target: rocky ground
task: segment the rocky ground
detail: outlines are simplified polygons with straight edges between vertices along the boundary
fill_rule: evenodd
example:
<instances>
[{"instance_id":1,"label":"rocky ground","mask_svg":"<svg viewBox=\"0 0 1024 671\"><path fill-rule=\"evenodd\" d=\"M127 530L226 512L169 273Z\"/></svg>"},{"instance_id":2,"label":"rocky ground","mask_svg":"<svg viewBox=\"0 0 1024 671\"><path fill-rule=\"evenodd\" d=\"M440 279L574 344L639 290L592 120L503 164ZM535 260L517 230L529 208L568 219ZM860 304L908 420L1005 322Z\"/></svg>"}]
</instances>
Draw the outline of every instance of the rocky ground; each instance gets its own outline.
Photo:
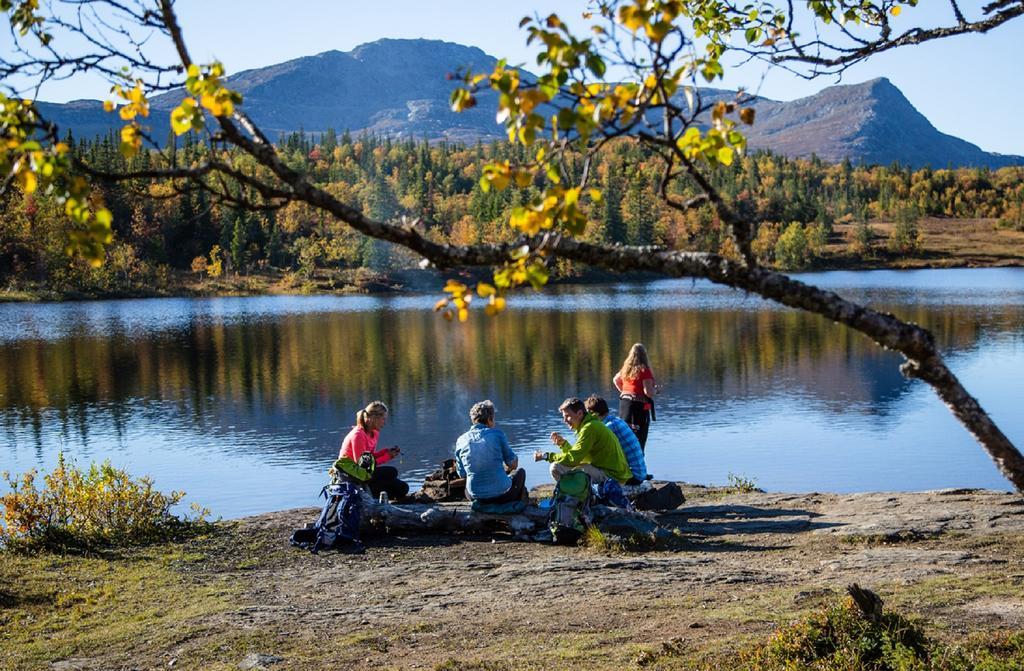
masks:
<instances>
[{"instance_id":1,"label":"rocky ground","mask_svg":"<svg viewBox=\"0 0 1024 671\"><path fill-rule=\"evenodd\" d=\"M314 557L296 551L251 578L250 606L237 612L239 625L296 632L320 623L325 613L356 641L343 658L354 666L431 668L448 660L507 663L516 668L547 659L557 666L574 661L584 664L608 655L628 664L653 643L682 639L685 648L699 647L741 633L765 633L803 607L815 605L856 581L956 632L980 626L1024 628L1024 501L1020 496L978 491L946 491L915 494L804 495L748 494L691 502L667 517L682 531L678 546L669 551L612 554L491 539L379 538L364 556L326 554ZM315 511L288 511L243 522L278 538ZM966 585L985 580L986 588L975 595ZM1003 575L996 586L986 584L990 574Z\"/></svg>"},{"instance_id":2,"label":"rocky ground","mask_svg":"<svg viewBox=\"0 0 1024 671\"><path fill-rule=\"evenodd\" d=\"M188 543L189 560L173 563L191 585L219 585L232 592L229 601L177 623L177 635L148 646L136 641L91 650L86 646L37 667L66 669L161 668L385 669L674 668L722 655L767 637L774 629L842 595L847 584L856 583L879 592L888 608L921 618L930 636L953 640L977 632L1024 629L1024 499L1020 495L976 490L948 490L922 493L802 494L730 493L688 487L688 502L660 519L679 530L668 546L645 552L628 552L604 546L569 548L513 541L509 537L389 536L370 537L366 554L311 553L286 546L290 531L315 517L316 510L292 510L240 520L228 531ZM17 661L10 650L1 660Z\"/></svg>"}]
</instances>

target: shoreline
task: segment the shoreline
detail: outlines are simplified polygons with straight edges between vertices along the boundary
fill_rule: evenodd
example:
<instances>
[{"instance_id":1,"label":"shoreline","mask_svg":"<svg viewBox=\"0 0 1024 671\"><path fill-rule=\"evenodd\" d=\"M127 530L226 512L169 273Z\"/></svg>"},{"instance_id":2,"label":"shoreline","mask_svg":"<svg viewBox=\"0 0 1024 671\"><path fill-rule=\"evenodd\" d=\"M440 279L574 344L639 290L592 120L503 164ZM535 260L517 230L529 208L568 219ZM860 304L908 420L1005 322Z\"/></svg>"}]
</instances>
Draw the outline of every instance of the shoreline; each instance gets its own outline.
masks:
<instances>
[{"instance_id":1,"label":"shoreline","mask_svg":"<svg viewBox=\"0 0 1024 671\"><path fill-rule=\"evenodd\" d=\"M489 276L485 271L474 272L460 271L445 272L432 270L404 269L388 273L372 273L362 268L335 274L328 273L313 282L315 289L282 288L282 272L225 277L215 282L181 282L168 291L113 291L101 293L61 292L43 289L9 289L0 291L0 303L67 303L114 300L132 300L158 298L208 298L286 296L404 295L440 293L446 279L455 276L466 281L488 280ZM1010 268L1024 268L1024 257L985 262L969 259L911 259L898 262L817 264L798 270L778 272L791 275L829 272L895 270L924 270ZM674 278L652 273L613 273L592 268L572 277L552 278L547 287L601 286L625 282L649 282ZM342 279L354 274L358 275L358 280Z\"/></svg>"}]
</instances>

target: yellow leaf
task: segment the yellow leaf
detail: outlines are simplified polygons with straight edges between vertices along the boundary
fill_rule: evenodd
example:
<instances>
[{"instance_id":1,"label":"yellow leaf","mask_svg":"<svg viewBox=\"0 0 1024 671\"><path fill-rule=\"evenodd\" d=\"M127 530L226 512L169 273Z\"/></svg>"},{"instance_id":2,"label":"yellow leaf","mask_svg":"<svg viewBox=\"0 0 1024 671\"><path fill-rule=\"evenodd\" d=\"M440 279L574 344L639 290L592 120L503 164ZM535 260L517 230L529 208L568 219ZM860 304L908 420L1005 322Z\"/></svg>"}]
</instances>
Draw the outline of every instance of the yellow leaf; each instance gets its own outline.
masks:
<instances>
[{"instance_id":1,"label":"yellow leaf","mask_svg":"<svg viewBox=\"0 0 1024 671\"><path fill-rule=\"evenodd\" d=\"M491 173L489 181L492 185L500 191L506 189L510 180L508 173L502 172Z\"/></svg>"},{"instance_id":2,"label":"yellow leaf","mask_svg":"<svg viewBox=\"0 0 1024 671\"><path fill-rule=\"evenodd\" d=\"M890 10L891 15L894 16L898 16L901 12L901 7L898 5L894 5Z\"/></svg>"},{"instance_id":3,"label":"yellow leaf","mask_svg":"<svg viewBox=\"0 0 1024 671\"><path fill-rule=\"evenodd\" d=\"M204 93L201 97L200 102L202 106L210 110L211 113L215 116L222 116L223 112L222 107L216 97L208 93Z\"/></svg>"},{"instance_id":4,"label":"yellow leaf","mask_svg":"<svg viewBox=\"0 0 1024 671\"><path fill-rule=\"evenodd\" d=\"M677 141L677 145L681 148L685 148L692 145L697 144L700 140L700 130L694 127L689 127L682 137Z\"/></svg>"},{"instance_id":5,"label":"yellow leaf","mask_svg":"<svg viewBox=\"0 0 1024 671\"><path fill-rule=\"evenodd\" d=\"M24 193L29 194L35 191L38 184L38 180L34 172L27 168L24 168L17 173L17 180L19 185Z\"/></svg>"},{"instance_id":6,"label":"yellow leaf","mask_svg":"<svg viewBox=\"0 0 1024 671\"><path fill-rule=\"evenodd\" d=\"M514 179L517 185L521 188L526 188L532 183L533 175L527 170L523 169L519 169L514 172Z\"/></svg>"},{"instance_id":7,"label":"yellow leaf","mask_svg":"<svg viewBox=\"0 0 1024 671\"><path fill-rule=\"evenodd\" d=\"M121 108L119 112L120 119L127 121L133 119L136 115L136 110L134 105L128 105Z\"/></svg>"},{"instance_id":8,"label":"yellow leaf","mask_svg":"<svg viewBox=\"0 0 1024 671\"><path fill-rule=\"evenodd\" d=\"M653 23L644 23L644 28L648 38L655 43L662 41L668 33L671 28L671 23L664 21L660 21Z\"/></svg>"},{"instance_id":9,"label":"yellow leaf","mask_svg":"<svg viewBox=\"0 0 1024 671\"><path fill-rule=\"evenodd\" d=\"M465 322L468 318L468 309L464 308L458 309L458 318L460 322Z\"/></svg>"},{"instance_id":10,"label":"yellow leaf","mask_svg":"<svg viewBox=\"0 0 1024 671\"><path fill-rule=\"evenodd\" d=\"M506 306L506 302L504 298L500 297L493 297L490 303L485 306L485 314L489 316L493 316L505 310Z\"/></svg>"},{"instance_id":11,"label":"yellow leaf","mask_svg":"<svg viewBox=\"0 0 1024 671\"><path fill-rule=\"evenodd\" d=\"M141 135L138 127L131 125L127 125L121 129L121 144L120 149L123 155L127 158L131 158L135 156L141 147L142 141Z\"/></svg>"},{"instance_id":12,"label":"yellow leaf","mask_svg":"<svg viewBox=\"0 0 1024 671\"><path fill-rule=\"evenodd\" d=\"M113 102L114 101L106 100L103 104L104 111L110 113L108 112L114 111L113 110L115 106Z\"/></svg>"},{"instance_id":13,"label":"yellow leaf","mask_svg":"<svg viewBox=\"0 0 1024 671\"><path fill-rule=\"evenodd\" d=\"M721 122L722 119L726 111L726 104L722 101L718 101L714 106L712 110L712 118L714 122Z\"/></svg>"},{"instance_id":14,"label":"yellow leaf","mask_svg":"<svg viewBox=\"0 0 1024 671\"><path fill-rule=\"evenodd\" d=\"M467 286L463 283L452 279L448 279L444 288L443 291L447 293L458 294L464 294L467 290Z\"/></svg>"},{"instance_id":15,"label":"yellow leaf","mask_svg":"<svg viewBox=\"0 0 1024 671\"><path fill-rule=\"evenodd\" d=\"M179 136L191 130L191 115L186 112L182 107L176 107L171 114L171 126L175 134Z\"/></svg>"},{"instance_id":16,"label":"yellow leaf","mask_svg":"<svg viewBox=\"0 0 1024 671\"><path fill-rule=\"evenodd\" d=\"M95 212L95 220L104 228L110 228L112 221L112 214L107 208L101 208Z\"/></svg>"},{"instance_id":17,"label":"yellow leaf","mask_svg":"<svg viewBox=\"0 0 1024 671\"><path fill-rule=\"evenodd\" d=\"M538 89L530 89L521 93L519 102L522 114L529 114L540 104L548 101L548 96L542 91Z\"/></svg>"},{"instance_id":18,"label":"yellow leaf","mask_svg":"<svg viewBox=\"0 0 1024 671\"><path fill-rule=\"evenodd\" d=\"M728 166L732 164L734 151L731 147L723 147L718 150L717 155L718 161L724 165Z\"/></svg>"},{"instance_id":19,"label":"yellow leaf","mask_svg":"<svg viewBox=\"0 0 1024 671\"><path fill-rule=\"evenodd\" d=\"M645 22L643 15L635 6L626 5L619 8L619 21L634 34Z\"/></svg>"},{"instance_id":20,"label":"yellow leaf","mask_svg":"<svg viewBox=\"0 0 1024 671\"><path fill-rule=\"evenodd\" d=\"M487 283L483 282L479 282L477 286L477 294L482 298L484 298L495 295L496 291L495 287Z\"/></svg>"}]
</instances>

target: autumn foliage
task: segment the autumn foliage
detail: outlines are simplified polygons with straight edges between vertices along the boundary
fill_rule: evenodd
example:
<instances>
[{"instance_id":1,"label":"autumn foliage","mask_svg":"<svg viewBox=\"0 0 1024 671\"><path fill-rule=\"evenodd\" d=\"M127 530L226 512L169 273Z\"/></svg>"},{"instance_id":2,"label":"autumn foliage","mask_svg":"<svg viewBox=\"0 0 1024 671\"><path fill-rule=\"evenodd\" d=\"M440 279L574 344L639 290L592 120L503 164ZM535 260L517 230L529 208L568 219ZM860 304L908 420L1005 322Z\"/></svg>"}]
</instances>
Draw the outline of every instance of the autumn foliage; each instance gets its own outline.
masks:
<instances>
[{"instance_id":1,"label":"autumn foliage","mask_svg":"<svg viewBox=\"0 0 1024 671\"><path fill-rule=\"evenodd\" d=\"M11 491L0 498L3 524L0 528L0 549L17 550L91 550L132 545L172 538L186 531L203 527L209 511L193 506L195 517L183 519L170 511L181 502L185 493L180 490L165 494L154 489L152 481L146 477L134 479L125 471L106 462L94 464L85 471L67 462L61 453L53 471L43 476L43 487L37 487L37 473L33 469L17 477L4 473Z\"/></svg>"}]
</instances>

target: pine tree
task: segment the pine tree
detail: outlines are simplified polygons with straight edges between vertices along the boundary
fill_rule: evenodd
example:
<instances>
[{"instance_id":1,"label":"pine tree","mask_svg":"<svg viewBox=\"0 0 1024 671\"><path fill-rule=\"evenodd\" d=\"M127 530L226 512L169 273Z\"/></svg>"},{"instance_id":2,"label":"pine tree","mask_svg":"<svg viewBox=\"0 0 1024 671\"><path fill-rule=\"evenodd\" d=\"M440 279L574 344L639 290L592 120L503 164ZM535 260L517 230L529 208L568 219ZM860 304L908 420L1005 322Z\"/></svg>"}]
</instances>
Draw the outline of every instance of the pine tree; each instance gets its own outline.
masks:
<instances>
[{"instance_id":1,"label":"pine tree","mask_svg":"<svg viewBox=\"0 0 1024 671\"><path fill-rule=\"evenodd\" d=\"M653 229L655 218L650 193L646 179L640 169L636 169L631 173L622 204L621 211L625 225L626 235L626 241L632 245L643 245L650 244L653 239Z\"/></svg>"},{"instance_id":2,"label":"pine tree","mask_svg":"<svg viewBox=\"0 0 1024 671\"><path fill-rule=\"evenodd\" d=\"M235 218L230 248L231 260L236 273L244 269L246 260L246 248L248 240L247 235L247 216L238 211Z\"/></svg>"},{"instance_id":3,"label":"pine tree","mask_svg":"<svg viewBox=\"0 0 1024 671\"><path fill-rule=\"evenodd\" d=\"M605 241L619 243L625 243L627 238L625 224L622 214L622 182L616 164L609 164L601 182L602 199L601 220Z\"/></svg>"}]
</instances>

